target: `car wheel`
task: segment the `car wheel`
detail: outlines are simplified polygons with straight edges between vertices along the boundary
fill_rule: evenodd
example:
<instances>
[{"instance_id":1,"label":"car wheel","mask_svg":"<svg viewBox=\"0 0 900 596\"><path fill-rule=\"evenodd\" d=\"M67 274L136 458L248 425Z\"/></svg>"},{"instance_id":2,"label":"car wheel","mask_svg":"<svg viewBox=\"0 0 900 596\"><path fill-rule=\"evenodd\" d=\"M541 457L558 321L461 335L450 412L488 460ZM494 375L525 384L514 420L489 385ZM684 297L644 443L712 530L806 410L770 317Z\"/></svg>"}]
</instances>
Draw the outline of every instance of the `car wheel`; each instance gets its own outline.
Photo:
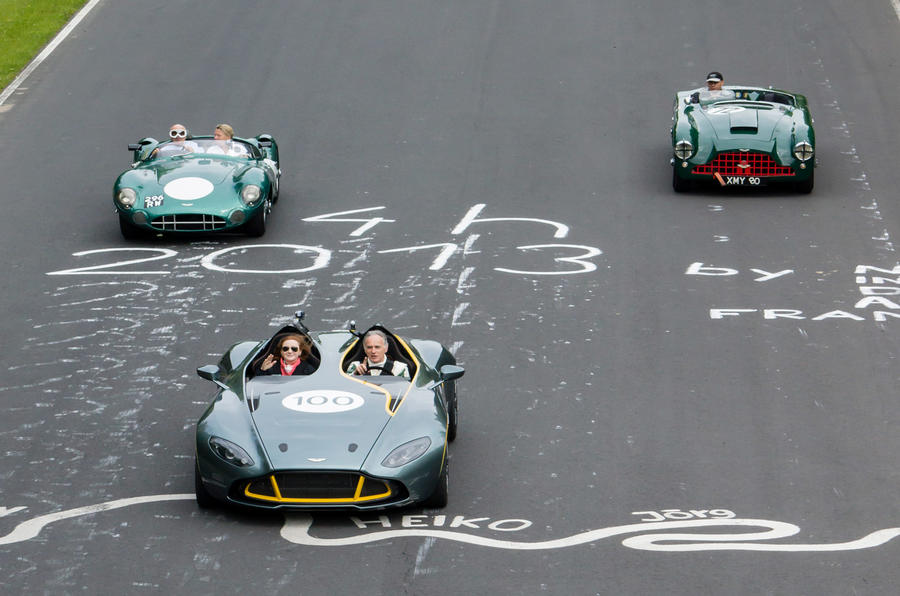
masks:
<instances>
[{"instance_id":1,"label":"car wheel","mask_svg":"<svg viewBox=\"0 0 900 596\"><path fill-rule=\"evenodd\" d=\"M691 181L682 178L678 176L677 172L673 167L673 182L672 182L674 191L680 193L689 191L691 188Z\"/></svg>"},{"instance_id":2,"label":"car wheel","mask_svg":"<svg viewBox=\"0 0 900 596\"><path fill-rule=\"evenodd\" d=\"M445 460L437 486L431 496L422 503L427 508L444 508L448 504L449 490L449 460L445 456Z\"/></svg>"},{"instance_id":3,"label":"car wheel","mask_svg":"<svg viewBox=\"0 0 900 596\"><path fill-rule=\"evenodd\" d=\"M144 234L142 230L130 223L124 215L119 214L119 222L121 234L126 239L132 240L141 238Z\"/></svg>"},{"instance_id":4,"label":"car wheel","mask_svg":"<svg viewBox=\"0 0 900 596\"><path fill-rule=\"evenodd\" d=\"M804 194L809 194L812 192L814 185L814 169L810 174L809 178L806 180L795 184L795 189L797 193Z\"/></svg>"},{"instance_id":5,"label":"car wheel","mask_svg":"<svg viewBox=\"0 0 900 596\"><path fill-rule=\"evenodd\" d=\"M206 489L202 482L198 465L195 462L195 493L196 501L199 507L204 509L211 508L218 504Z\"/></svg>"},{"instance_id":6,"label":"car wheel","mask_svg":"<svg viewBox=\"0 0 900 596\"><path fill-rule=\"evenodd\" d=\"M267 198L265 202L247 224L245 224L245 232L252 237L259 237L263 236L265 232L267 215L271 204Z\"/></svg>"},{"instance_id":7,"label":"car wheel","mask_svg":"<svg viewBox=\"0 0 900 596\"><path fill-rule=\"evenodd\" d=\"M456 392L455 383L453 383L447 390L448 425L447 430L447 436L448 442L455 440L457 434L458 418L458 401Z\"/></svg>"},{"instance_id":8,"label":"car wheel","mask_svg":"<svg viewBox=\"0 0 900 596\"><path fill-rule=\"evenodd\" d=\"M272 200L273 206L277 202L280 196L280 173L276 178L273 185L274 190Z\"/></svg>"}]
</instances>

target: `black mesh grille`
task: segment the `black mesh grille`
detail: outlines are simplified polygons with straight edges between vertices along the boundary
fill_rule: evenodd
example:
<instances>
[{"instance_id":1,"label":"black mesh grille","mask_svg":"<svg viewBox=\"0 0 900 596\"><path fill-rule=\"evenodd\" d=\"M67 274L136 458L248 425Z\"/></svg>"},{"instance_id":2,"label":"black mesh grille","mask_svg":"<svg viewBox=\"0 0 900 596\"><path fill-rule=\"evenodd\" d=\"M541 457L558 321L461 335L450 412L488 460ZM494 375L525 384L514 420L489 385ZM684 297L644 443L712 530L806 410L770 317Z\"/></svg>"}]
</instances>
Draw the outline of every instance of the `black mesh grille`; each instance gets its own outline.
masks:
<instances>
[{"instance_id":1,"label":"black mesh grille","mask_svg":"<svg viewBox=\"0 0 900 596\"><path fill-rule=\"evenodd\" d=\"M267 476L266 478L256 480L251 482L248 487L248 491L254 494L271 497L276 497L270 480Z\"/></svg>"},{"instance_id":2,"label":"black mesh grille","mask_svg":"<svg viewBox=\"0 0 900 596\"><path fill-rule=\"evenodd\" d=\"M235 499L256 505L285 506L345 506L375 504L384 505L405 500L408 496L408 492L402 484L396 482L366 477L354 472L315 472L291 471L276 473L272 476L250 480L235 486L232 494Z\"/></svg>"},{"instance_id":3,"label":"black mesh grille","mask_svg":"<svg viewBox=\"0 0 900 596\"><path fill-rule=\"evenodd\" d=\"M366 497L378 495L384 493L386 488L384 482L376 481L365 477L362 489L360 493L360 497Z\"/></svg>"},{"instance_id":4,"label":"black mesh grille","mask_svg":"<svg viewBox=\"0 0 900 596\"><path fill-rule=\"evenodd\" d=\"M353 498L356 492L359 476L355 474L345 473L322 473L309 472L305 473L280 473L275 476L282 498L326 499L337 498ZM384 485L382 484L382 492L384 492Z\"/></svg>"}]
</instances>

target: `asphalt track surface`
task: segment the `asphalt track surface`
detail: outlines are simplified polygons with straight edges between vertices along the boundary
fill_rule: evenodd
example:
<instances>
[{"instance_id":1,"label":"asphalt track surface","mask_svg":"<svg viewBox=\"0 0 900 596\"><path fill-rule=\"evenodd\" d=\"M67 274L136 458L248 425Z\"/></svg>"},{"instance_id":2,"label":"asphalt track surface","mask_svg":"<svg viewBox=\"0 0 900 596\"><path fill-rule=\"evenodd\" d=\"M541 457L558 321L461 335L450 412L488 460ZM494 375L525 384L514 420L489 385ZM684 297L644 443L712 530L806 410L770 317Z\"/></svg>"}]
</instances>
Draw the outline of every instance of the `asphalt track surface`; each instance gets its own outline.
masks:
<instances>
[{"instance_id":1,"label":"asphalt track surface","mask_svg":"<svg viewBox=\"0 0 900 596\"><path fill-rule=\"evenodd\" d=\"M0 567L8 593L214 593L885 594L899 583L900 406L896 393L900 289L895 242L900 236L897 99L900 23L889 0L726 3L707 1L433 1L113 2L103 1L0 110L0 147L3 341L0 442ZM452 446L451 504L441 511L325 516L258 515L199 510L192 501L192 429L213 389L193 373L238 340L265 338L299 307L318 330L382 322L404 335L439 339L455 348L462 365L460 435ZM147 135L162 136L176 120L203 134L224 120L246 136L271 131L281 144L283 190L265 238L122 241L112 209L110 185L131 158L125 145ZM674 91L698 86L709 69L723 70L729 83L764 84L806 93L816 119L819 166L814 194L708 189L681 196L671 192L668 131ZM354 237L364 222L303 221L314 216L366 209L342 219L385 218ZM66 275L48 273L153 256L160 260ZM326 266L299 273L270 273L312 267L312 249L258 244L299 245L329 252Z\"/></svg>"}]
</instances>

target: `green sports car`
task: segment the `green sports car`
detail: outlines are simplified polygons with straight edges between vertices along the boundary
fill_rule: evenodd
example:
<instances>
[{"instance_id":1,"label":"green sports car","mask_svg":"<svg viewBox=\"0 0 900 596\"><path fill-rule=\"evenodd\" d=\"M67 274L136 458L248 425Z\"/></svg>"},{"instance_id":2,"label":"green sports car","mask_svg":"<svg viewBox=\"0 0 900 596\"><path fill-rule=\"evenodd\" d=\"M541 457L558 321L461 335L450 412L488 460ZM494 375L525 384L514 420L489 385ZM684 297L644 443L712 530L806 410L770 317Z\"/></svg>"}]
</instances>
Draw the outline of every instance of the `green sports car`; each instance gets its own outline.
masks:
<instances>
[{"instance_id":1,"label":"green sports car","mask_svg":"<svg viewBox=\"0 0 900 596\"><path fill-rule=\"evenodd\" d=\"M133 166L117 178L113 190L113 200L118 213L121 232L128 239L147 233L194 233L238 230L253 236L264 235L267 217L278 197L280 172L277 144L271 135L264 134L257 137L220 141L207 136L161 142L149 137L128 146L135 156Z\"/></svg>"},{"instance_id":2,"label":"green sports car","mask_svg":"<svg viewBox=\"0 0 900 596\"><path fill-rule=\"evenodd\" d=\"M722 186L761 186L777 183L786 183L802 194L813 190L815 159L815 135L805 96L769 88L738 86L727 86L721 91L694 90L678 92L675 97L672 130L673 164L673 187L676 192L688 191L695 182L715 182Z\"/></svg>"},{"instance_id":3,"label":"green sports car","mask_svg":"<svg viewBox=\"0 0 900 596\"><path fill-rule=\"evenodd\" d=\"M377 325L369 329L384 333L388 343L387 359L404 364L411 378L386 375L351 375L346 372L351 363L363 360L363 336L352 323L349 330L313 333L302 323L303 311L297 313L297 324L284 326L268 341L246 341L233 345L217 364L198 368L198 375L218 385L215 396L196 426L195 498L202 508L224 503L264 509L323 509L368 510L420 504L430 507L445 507L448 496L448 442L455 438L458 412L456 382L464 373L452 354L437 341L404 339ZM260 366L290 336L301 336L309 348L304 360L304 374L264 374Z\"/></svg>"}]
</instances>

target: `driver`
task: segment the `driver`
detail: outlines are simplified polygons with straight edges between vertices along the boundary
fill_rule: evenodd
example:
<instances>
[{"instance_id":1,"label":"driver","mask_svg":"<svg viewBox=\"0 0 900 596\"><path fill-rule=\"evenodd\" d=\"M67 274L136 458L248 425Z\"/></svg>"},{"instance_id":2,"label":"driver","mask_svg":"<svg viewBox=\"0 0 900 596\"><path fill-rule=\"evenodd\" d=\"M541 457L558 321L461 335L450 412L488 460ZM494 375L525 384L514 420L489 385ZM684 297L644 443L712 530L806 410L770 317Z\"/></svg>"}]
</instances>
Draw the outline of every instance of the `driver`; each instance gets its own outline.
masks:
<instances>
[{"instance_id":1,"label":"driver","mask_svg":"<svg viewBox=\"0 0 900 596\"><path fill-rule=\"evenodd\" d=\"M691 103L707 103L724 100L731 100L735 99L735 95L734 91L727 89L723 89L724 78L721 72L713 71L708 74L706 79L707 89L694 92L691 96Z\"/></svg>"},{"instance_id":2,"label":"driver","mask_svg":"<svg viewBox=\"0 0 900 596\"><path fill-rule=\"evenodd\" d=\"M387 356L388 346L388 340L386 334L379 330L374 329L367 332L363 339L363 345L366 356L362 361L353 361L348 365L346 373L356 375L380 375L401 377L409 379L410 375L408 367L405 363L390 360Z\"/></svg>"},{"instance_id":3,"label":"driver","mask_svg":"<svg viewBox=\"0 0 900 596\"><path fill-rule=\"evenodd\" d=\"M151 153L150 157L168 157L195 152L198 148L196 143L190 140L187 140L188 132L185 126L177 123L171 126L168 132L171 142L158 147Z\"/></svg>"}]
</instances>

